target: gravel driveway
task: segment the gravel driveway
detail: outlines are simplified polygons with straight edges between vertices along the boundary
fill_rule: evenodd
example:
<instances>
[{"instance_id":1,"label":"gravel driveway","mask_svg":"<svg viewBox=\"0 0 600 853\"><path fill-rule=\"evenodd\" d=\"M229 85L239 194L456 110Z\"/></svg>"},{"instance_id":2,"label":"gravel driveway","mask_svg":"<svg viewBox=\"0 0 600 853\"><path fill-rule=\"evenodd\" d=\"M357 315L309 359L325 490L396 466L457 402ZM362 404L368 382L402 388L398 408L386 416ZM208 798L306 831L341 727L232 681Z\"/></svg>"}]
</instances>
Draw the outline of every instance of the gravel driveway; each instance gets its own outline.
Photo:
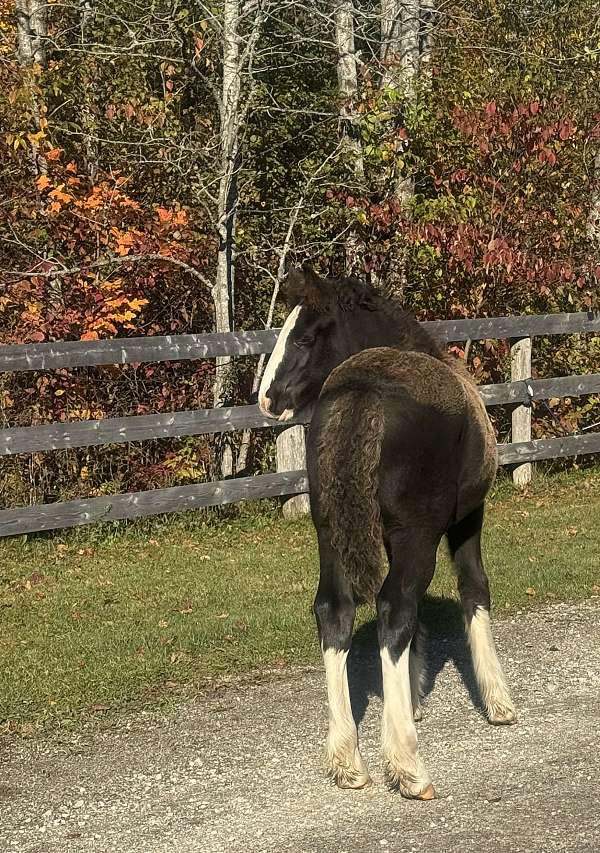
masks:
<instances>
[{"instance_id":1,"label":"gravel driveway","mask_svg":"<svg viewBox=\"0 0 600 853\"><path fill-rule=\"evenodd\" d=\"M141 713L125 718L118 728L41 741L12 743L0 756L0 852L67 853L78 851L133 853L259 853L289 851L296 853L351 853L383 851L442 853L536 853L600 851L600 599L578 605L559 605L493 623L500 653L521 716L518 725L507 728L489 727L472 701L471 673L462 636L436 637L434 625L429 640L430 681L424 721L418 725L422 752L433 776L439 798L429 803L410 802L384 790L379 769L378 741L381 704L376 655L364 647L352 664L353 703L360 722L361 743L375 783L364 791L338 791L321 777L319 762L327 718L324 681L320 670L299 670L253 682L234 683L201 695L167 715Z\"/></svg>"}]
</instances>

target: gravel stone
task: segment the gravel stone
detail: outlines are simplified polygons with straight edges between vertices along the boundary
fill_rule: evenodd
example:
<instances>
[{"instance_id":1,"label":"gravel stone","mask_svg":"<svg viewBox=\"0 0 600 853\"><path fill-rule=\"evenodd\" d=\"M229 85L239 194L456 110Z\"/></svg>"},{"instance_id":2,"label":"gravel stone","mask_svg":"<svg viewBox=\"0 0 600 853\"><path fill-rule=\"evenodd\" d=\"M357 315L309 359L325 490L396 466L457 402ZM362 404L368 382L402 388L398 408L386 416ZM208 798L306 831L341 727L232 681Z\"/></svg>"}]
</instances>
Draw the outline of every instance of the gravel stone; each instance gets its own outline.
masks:
<instances>
[{"instance_id":1,"label":"gravel stone","mask_svg":"<svg viewBox=\"0 0 600 853\"><path fill-rule=\"evenodd\" d=\"M0 771L0 852L5 853L271 853L371 853L377 849L392 853L593 853L600 850L600 598L576 605L563 604L493 622L493 631L519 713L517 726L491 727L473 703L474 689L464 636L429 634L429 681L424 720L418 726L421 752L435 780L438 798L428 803L409 802L386 790L382 783L379 752L381 688L376 649L363 651L350 664L353 704L360 723L361 746L375 783L363 791L341 791L330 785L321 774L320 759L327 721L325 682L320 668L299 669L253 681L231 681L165 714L147 712L126 716L115 728L31 741L13 741L3 750Z\"/></svg>"}]
</instances>

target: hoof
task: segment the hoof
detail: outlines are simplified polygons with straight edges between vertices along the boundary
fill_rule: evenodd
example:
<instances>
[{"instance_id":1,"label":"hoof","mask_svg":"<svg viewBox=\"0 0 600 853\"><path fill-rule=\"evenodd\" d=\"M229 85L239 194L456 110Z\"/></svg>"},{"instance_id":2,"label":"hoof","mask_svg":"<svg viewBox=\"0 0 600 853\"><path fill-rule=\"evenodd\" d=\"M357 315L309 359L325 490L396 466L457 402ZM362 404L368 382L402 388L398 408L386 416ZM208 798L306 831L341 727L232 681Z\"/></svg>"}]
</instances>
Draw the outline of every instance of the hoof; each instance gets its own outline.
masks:
<instances>
[{"instance_id":1,"label":"hoof","mask_svg":"<svg viewBox=\"0 0 600 853\"><path fill-rule=\"evenodd\" d=\"M421 706L418 706L413 709L413 720L416 722L420 722L423 718L423 711Z\"/></svg>"},{"instance_id":2,"label":"hoof","mask_svg":"<svg viewBox=\"0 0 600 853\"><path fill-rule=\"evenodd\" d=\"M433 785L429 784L426 789L419 793L415 795L411 795L411 798L426 801L435 799L435 791Z\"/></svg>"},{"instance_id":3,"label":"hoof","mask_svg":"<svg viewBox=\"0 0 600 853\"><path fill-rule=\"evenodd\" d=\"M489 723L496 726L503 725L510 725L517 722L516 710L512 704L495 705L487 709Z\"/></svg>"},{"instance_id":4,"label":"hoof","mask_svg":"<svg viewBox=\"0 0 600 853\"><path fill-rule=\"evenodd\" d=\"M435 799L435 790L432 783L428 783L424 788L419 788L418 786L399 783L396 788L404 798L413 800L428 801Z\"/></svg>"},{"instance_id":5,"label":"hoof","mask_svg":"<svg viewBox=\"0 0 600 853\"><path fill-rule=\"evenodd\" d=\"M405 774L392 767L388 764L385 770L385 779L390 790L399 792L405 798L410 799L427 801L435 798L435 791L433 785L428 778L428 774L423 777L416 779Z\"/></svg>"}]
</instances>

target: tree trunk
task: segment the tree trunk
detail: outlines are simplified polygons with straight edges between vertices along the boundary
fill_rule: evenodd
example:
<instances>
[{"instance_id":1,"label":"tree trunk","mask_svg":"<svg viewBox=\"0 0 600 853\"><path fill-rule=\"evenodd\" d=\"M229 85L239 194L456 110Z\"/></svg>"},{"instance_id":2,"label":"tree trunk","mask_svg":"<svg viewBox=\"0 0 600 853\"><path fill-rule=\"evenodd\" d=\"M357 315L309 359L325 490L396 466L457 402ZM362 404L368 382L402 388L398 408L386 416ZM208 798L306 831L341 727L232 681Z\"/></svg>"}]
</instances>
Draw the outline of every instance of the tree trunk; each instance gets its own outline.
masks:
<instances>
[{"instance_id":1,"label":"tree trunk","mask_svg":"<svg viewBox=\"0 0 600 853\"><path fill-rule=\"evenodd\" d=\"M47 5L46 0L16 0L17 51L20 65L23 69L25 87L28 89L32 108L33 124L33 130L37 135L43 128L43 106L36 78L36 69L44 68L46 64L45 42L47 37L47 18L46 13ZM41 152L37 141L32 141L31 159L32 165L32 170L35 175L45 175L47 171L47 161Z\"/></svg>"},{"instance_id":2,"label":"tree trunk","mask_svg":"<svg viewBox=\"0 0 600 853\"><path fill-rule=\"evenodd\" d=\"M81 122L83 133L83 146L86 170L92 184L95 182L99 167L96 125L94 114L94 104L96 92L96 83L94 57L92 46L92 29L94 25L96 12L96 0L80 0L80 16L81 48L87 60L83 67L82 82Z\"/></svg>"},{"instance_id":3,"label":"tree trunk","mask_svg":"<svg viewBox=\"0 0 600 853\"><path fill-rule=\"evenodd\" d=\"M16 0L17 41L18 45L18 53L20 64L24 67L30 67L36 64L45 67L46 62L45 45L45 40L47 36L47 29L46 12L47 4L46 0Z\"/></svg>"},{"instance_id":4,"label":"tree trunk","mask_svg":"<svg viewBox=\"0 0 600 853\"><path fill-rule=\"evenodd\" d=\"M420 5L419 0L407 0L403 2L401 35L400 44L400 81L409 99L413 100L416 92L416 86L419 70L419 55Z\"/></svg>"},{"instance_id":5,"label":"tree trunk","mask_svg":"<svg viewBox=\"0 0 600 853\"><path fill-rule=\"evenodd\" d=\"M402 22L402 5L401 0L381 0L381 13L380 28L381 32L380 47L381 73L381 87L397 87L398 81L398 76L396 68L401 54L401 44L400 37Z\"/></svg>"},{"instance_id":6,"label":"tree trunk","mask_svg":"<svg viewBox=\"0 0 600 853\"><path fill-rule=\"evenodd\" d=\"M217 214L218 248L217 264L213 296L215 319L215 332L230 332L233 327L233 306L234 288L236 211L238 199L238 189L237 178L240 165L239 148L239 114L241 83L239 24L240 12L240 0L225 0L223 24L223 69L220 111L220 177ZM224 405L228 396L227 387L231 358L225 356L216 358L216 371L213 391L215 407ZM233 471L231 448L229 442L222 448L221 473L223 477L230 476Z\"/></svg>"},{"instance_id":7,"label":"tree trunk","mask_svg":"<svg viewBox=\"0 0 600 853\"><path fill-rule=\"evenodd\" d=\"M419 69L419 79L429 84L431 80L431 57L433 45L433 32L435 16L435 5L434 0L421 0L420 9L420 30L419 34L420 46Z\"/></svg>"},{"instance_id":8,"label":"tree trunk","mask_svg":"<svg viewBox=\"0 0 600 853\"><path fill-rule=\"evenodd\" d=\"M355 174L362 176L364 171L358 116L355 109L355 101L358 91L357 65L354 38L354 11L353 0L335 0L335 26L338 57L337 70L339 91L341 100L340 115L340 133L343 147L352 157Z\"/></svg>"},{"instance_id":9,"label":"tree trunk","mask_svg":"<svg viewBox=\"0 0 600 853\"><path fill-rule=\"evenodd\" d=\"M238 177L241 166L240 133L251 100L253 51L261 31L265 15L265 4L257 0L248 2L242 7L240 0L224 0L222 33L223 45L223 67L220 100L220 174L217 210L218 252L215 282L212 293L215 317L215 329L218 333L232 331L234 323L236 226L238 199ZM216 358L216 370L213 391L215 407L224 405L229 395L231 357L224 356ZM221 475L225 477L233 474L233 458L230 444L228 440L222 452ZM250 33L242 39L239 25L254 12ZM243 77L249 83L241 103Z\"/></svg>"},{"instance_id":10,"label":"tree trunk","mask_svg":"<svg viewBox=\"0 0 600 853\"><path fill-rule=\"evenodd\" d=\"M340 99L340 133L341 147L351 163L355 176L361 181L364 175L364 168L359 121L355 103L358 91L357 63L354 38L354 9L353 0L334 0L335 34L338 57L337 70ZM346 239L346 268L349 273L361 265L361 253L358 235L353 230Z\"/></svg>"},{"instance_id":11,"label":"tree trunk","mask_svg":"<svg viewBox=\"0 0 600 853\"><path fill-rule=\"evenodd\" d=\"M380 55L381 63L381 85L385 88L399 89L404 93L407 105L415 101L419 67L420 41L420 0L382 0L380 25L381 33ZM406 284L406 259L404 249L398 245L389 255L389 288L397 297L402 298ZM395 182L394 194L404 211L408 211L414 194L414 181L412 175L400 172ZM400 159L405 149L405 143L397 139L396 148L396 157Z\"/></svg>"}]
</instances>

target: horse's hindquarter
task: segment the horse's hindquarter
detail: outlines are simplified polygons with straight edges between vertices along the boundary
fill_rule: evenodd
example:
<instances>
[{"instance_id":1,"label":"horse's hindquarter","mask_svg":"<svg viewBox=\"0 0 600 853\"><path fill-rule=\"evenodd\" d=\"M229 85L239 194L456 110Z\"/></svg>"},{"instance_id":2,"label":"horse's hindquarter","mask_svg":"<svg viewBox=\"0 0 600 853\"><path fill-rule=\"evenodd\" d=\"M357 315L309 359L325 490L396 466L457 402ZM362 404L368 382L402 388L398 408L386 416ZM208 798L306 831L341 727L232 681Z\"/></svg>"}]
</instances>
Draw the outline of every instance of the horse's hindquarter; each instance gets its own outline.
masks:
<instances>
[{"instance_id":1,"label":"horse's hindquarter","mask_svg":"<svg viewBox=\"0 0 600 853\"><path fill-rule=\"evenodd\" d=\"M333 371L324 387L324 393L356 387L356 401L360 408L360 387L376 390L380 396L385 415L385 428L380 467L379 486L383 514L388 504L392 508L398 500L411 496L411 503L423 501L423 511L433 512L438 505L440 519L448 513L457 521L481 503L493 481L497 464L495 436L475 384L461 365L418 352L406 352L390 348L373 348L354 355Z\"/></svg>"}]
</instances>

